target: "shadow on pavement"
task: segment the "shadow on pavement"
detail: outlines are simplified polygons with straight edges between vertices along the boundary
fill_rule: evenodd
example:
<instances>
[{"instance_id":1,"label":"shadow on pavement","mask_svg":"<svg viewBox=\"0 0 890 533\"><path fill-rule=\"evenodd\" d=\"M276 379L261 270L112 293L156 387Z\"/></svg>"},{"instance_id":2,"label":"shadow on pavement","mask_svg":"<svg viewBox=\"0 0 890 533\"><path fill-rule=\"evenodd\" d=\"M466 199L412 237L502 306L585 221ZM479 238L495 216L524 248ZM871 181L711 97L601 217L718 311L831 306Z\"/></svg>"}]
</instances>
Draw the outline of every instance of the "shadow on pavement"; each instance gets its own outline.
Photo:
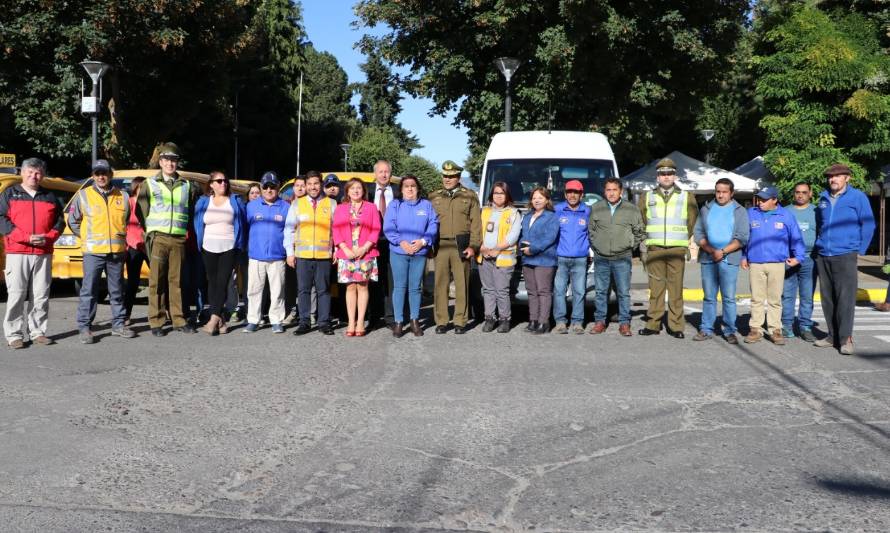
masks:
<instances>
[{"instance_id":1,"label":"shadow on pavement","mask_svg":"<svg viewBox=\"0 0 890 533\"><path fill-rule=\"evenodd\" d=\"M827 490L853 496L862 497L872 497L890 499L890 483L878 480L868 480L853 478L846 478L844 479L820 479L816 481L816 485Z\"/></svg>"},{"instance_id":2,"label":"shadow on pavement","mask_svg":"<svg viewBox=\"0 0 890 533\"><path fill-rule=\"evenodd\" d=\"M812 399L817 401L824 406L825 415L836 418L840 421L846 420L853 423L842 426L848 428L858 436L867 441L884 453L890 456L890 432L883 428L866 421L859 416L825 398L802 382L765 358L753 352L742 343L737 345L738 351L729 349L737 358L777 386L804 400Z\"/></svg>"}]
</instances>

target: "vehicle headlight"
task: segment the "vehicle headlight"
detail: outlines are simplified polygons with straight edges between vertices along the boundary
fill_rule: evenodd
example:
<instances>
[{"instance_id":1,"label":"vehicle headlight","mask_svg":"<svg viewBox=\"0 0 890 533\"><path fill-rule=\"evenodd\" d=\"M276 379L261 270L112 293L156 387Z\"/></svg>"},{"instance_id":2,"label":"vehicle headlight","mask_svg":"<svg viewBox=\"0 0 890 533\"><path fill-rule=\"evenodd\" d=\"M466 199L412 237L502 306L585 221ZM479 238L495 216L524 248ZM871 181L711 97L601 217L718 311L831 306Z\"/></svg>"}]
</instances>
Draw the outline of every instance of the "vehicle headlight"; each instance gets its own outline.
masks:
<instances>
[{"instance_id":1,"label":"vehicle headlight","mask_svg":"<svg viewBox=\"0 0 890 533\"><path fill-rule=\"evenodd\" d=\"M74 247L78 245L77 241L77 237L73 235L61 235L57 240L55 244L57 246L63 246Z\"/></svg>"}]
</instances>

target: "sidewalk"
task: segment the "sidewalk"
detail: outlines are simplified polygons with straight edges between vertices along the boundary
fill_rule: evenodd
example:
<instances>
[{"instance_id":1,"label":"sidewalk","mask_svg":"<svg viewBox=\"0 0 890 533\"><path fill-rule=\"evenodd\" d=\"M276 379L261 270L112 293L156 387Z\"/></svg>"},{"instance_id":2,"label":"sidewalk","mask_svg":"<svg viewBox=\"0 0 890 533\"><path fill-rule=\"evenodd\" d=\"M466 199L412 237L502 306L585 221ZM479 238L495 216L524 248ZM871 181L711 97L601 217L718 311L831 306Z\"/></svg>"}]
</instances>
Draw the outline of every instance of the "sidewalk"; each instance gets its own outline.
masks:
<instances>
[{"instance_id":1,"label":"sidewalk","mask_svg":"<svg viewBox=\"0 0 890 533\"><path fill-rule=\"evenodd\" d=\"M857 301L863 303L885 301L888 283L887 276L881 272L882 260L881 256L861 256L858 263L859 277L857 296ZM701 272L699 264L687 262L685 271L684 288L684 302L699 302L703 300L703 292L701 288ZM632 294L635 299L648 300L647 276L639 260L634 258L631 284ZM750 299L750 287L748 272L740 269L737 287L737 299ZM820 295L817 281L814 299L820 302Z\"/></svg>"}]
</instances>

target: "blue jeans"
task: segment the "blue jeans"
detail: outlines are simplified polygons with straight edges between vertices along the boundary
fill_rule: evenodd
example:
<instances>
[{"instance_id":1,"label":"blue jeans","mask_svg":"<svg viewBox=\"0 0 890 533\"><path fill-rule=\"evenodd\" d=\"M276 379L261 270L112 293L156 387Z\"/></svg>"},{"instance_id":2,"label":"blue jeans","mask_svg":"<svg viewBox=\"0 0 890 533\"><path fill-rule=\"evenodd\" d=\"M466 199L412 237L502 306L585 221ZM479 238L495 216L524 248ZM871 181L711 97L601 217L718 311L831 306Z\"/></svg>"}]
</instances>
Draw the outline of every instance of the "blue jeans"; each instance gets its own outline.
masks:
<instances>
[{"instance_id":1,"label":"blue jeans","mask_svg":"<svg viewBox=\"0 0 890 533\"><path fill-rule=\"evenodd\" d=\"M556 323L566 323L566 294L567 284L571 279L572 293L572 310L571 325L582 325L584 320L584 304L586 288L587 257L559 257L555 276L553 306L554 318Z\"/></svg>"},{"instance_id":2,"label":"blue jeans","mask_svg":"<svg viewBox=\"0 0 890 533\"><path fill-rule=\"evenodd\" d=\"M702 286L704 294L700 332L714 335L714 325L716 321L717 301L718 289L722 298L722 309L723 335L735 334L737 330L736 325L737 314L736 297L736 291L739 265L731 265L725 260L718 263L701 263L701 270Z\"/></svg>"},{"instance_id":3,"label":"blue jeans","mask_svg":"<svg viewBox=\"0 0 890 533\"><path fill-rule=\"evenodd\" d=\"M95 318L97 310L97 302L102 273L105 271L109 298L112 314L112 328L123 328L127 313L124 303L124 286L123 271L126 257L125 253L95 255L86 252L83 256L83 276L76 318L79 330L83 331L90 328Z\"/></svg>"},{"instance_id":4,"label":"blue jeans","mask_svg":"<svg viewBox=\"0 0 890 533\"><path fill-rule=\"evenodd\" d=\"M802 329L811 329L813 325L812 316L814 304L813 299L815 286L816 272L815 261L807 255L797 267L786 267L782 301L782 326L788 330L792 330L795 314L795 301L799 294L798 326Z\"/></svg>"},{"instance_id":5,"label":"blue jeans","mask_svg":"<svg viewBox=\"0 0 890 533\"><path fill-rule=\"evenodd\" d=\"M607 317L610 282L613 282L617 294L619 313L618 324L630 324L631 319L630 308L630 292L632 261L631 257L610 260L597 255L594 259L596 287L595 306L595 322L605 322Z\"/></svg>"},{"instance_id":6,"label":"blue jeans","mask_svg":"<svg viewBox=\"0 0 890 533\"><path fill-rule=\"evenodd\" d=\"M401 324L404 320L405 295L408 294L409 316L411 320L419 319L419 314L421 302L421 286L426 260L425 256L412 256L396 253L390 253L389 262L393 282L392 297L393 315L395 322Z\"/></svg>"}]
</instances>

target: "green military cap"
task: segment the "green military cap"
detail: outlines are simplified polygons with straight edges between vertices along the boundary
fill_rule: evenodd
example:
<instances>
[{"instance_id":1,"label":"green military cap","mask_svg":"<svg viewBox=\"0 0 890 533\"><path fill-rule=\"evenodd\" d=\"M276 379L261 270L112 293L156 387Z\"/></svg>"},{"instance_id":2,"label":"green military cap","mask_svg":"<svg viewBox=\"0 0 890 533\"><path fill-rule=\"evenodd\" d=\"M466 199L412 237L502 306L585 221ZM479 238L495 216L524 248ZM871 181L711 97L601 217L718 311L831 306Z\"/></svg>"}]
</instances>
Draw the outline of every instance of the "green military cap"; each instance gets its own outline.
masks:
<instances>
[{"instance_id":1,"label":"green military cap","mask_svg":"<svg viewBox=\"0 0 890 533\"><path fill-rule=\"evenodd\" d=\"M158 153L159 158L180 159L180 152L178 147L175 143L167 142L163 143L159 146Z\"/></svg>"},{"instance_id":2,"label":"green military cap","mask_svg":"<svg viewBox=\"0 0 890 533\"><path fill-rule=\"evenodd\" d=\"M658 162L655 169L659 172L673 170L671 171L676 171L676 165L672 159L668 158L663 158Z\"/></svg>"},{"instance_id":3,"label":"green military cap","mask_svg":"<svg viewBox=\"0 0 890 533\"><path fill-rule=\"evenodd\" d=\"M464 169L451 160L446 160L442 165L442 175L447 176L459 176Z\"/></svg>"}]
</instances>

